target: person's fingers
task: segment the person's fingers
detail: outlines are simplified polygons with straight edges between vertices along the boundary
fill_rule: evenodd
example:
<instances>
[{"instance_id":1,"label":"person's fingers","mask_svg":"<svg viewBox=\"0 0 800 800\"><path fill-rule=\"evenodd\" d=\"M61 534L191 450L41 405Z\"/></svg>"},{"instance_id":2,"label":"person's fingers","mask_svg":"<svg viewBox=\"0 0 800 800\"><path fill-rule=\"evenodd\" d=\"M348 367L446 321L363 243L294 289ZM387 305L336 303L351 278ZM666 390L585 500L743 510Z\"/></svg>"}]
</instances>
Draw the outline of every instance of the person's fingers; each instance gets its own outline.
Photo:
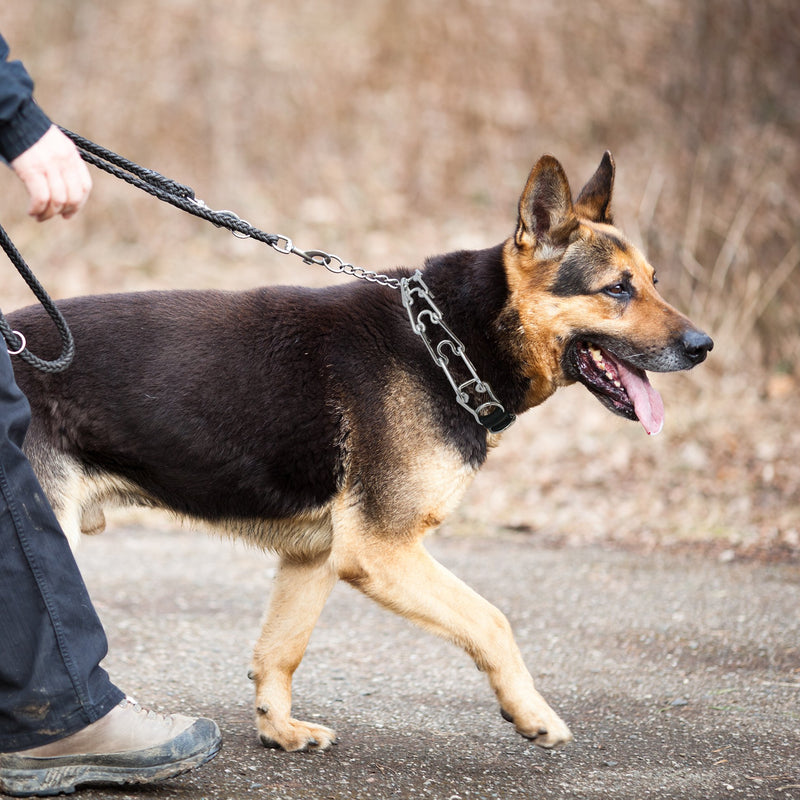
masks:
<instances>
[{"instance_id":1,"label":"person's fingers","mask_svg":"<svg viewBox=\"0 0 800 800\"><path fill-rule=\"evenodd\" d=\"M68 189L63 175L57 164L54 169L46 169L45 176L48 184L49 192L49 201L44 211L35 216L38 221L44 221L62 213L67 203Z\"/></svg>"},{"instance_id":2,"label":"person's fingers","mask_svg":"<svg viewBox=\"0 0 800 800\"><path fill-rule=\"evenodd\" d=\"M50 201L50 191L48 179L44 173L33 171L25 177L20 176L24 182L30 198L28 213L37 218L46 211Z\"/></svg>"},{"instance_id":3,"label":"person's fingers","mask_svg":"<svg viewBox=\"0 0 800 800\"><path fill-rule=\"evenodd\" d=\"M75 157L70 159L65 171L65 183L67 190L67 198L61 213L65 219L70 218L81 209L87 200L92 187L91 177L84 161L75 152Z\"/></svg>"},{"instance_id":4,"label":"person's fingers","mask_svg":"<svg viewBox=\"0 0 800 800\"><path fill-rule=\"evenodd\" d=\"M87 198L91 183L86 166L72 143L56 130L59 135L52 143L53 158L47 169L49 177L51 190L50 213L54 215L72 216L83 204Z\"/></svg>"}]
</instances>

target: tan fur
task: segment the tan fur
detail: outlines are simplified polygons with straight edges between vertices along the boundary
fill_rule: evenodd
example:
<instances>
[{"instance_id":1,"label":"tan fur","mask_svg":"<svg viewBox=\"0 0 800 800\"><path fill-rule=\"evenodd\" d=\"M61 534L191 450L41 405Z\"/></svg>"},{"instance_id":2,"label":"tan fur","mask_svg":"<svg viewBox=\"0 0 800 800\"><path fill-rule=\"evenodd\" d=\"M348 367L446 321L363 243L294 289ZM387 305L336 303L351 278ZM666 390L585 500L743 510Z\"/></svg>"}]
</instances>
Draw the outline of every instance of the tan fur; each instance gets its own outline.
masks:
<instances>
[{"instance_id":1,"label":"tan fur","mask_svg":"<svg viewBox=\"0 0 800 800\"><path fill-rule=\"evenodd\" d=\"M250 675L256 684L256 722L262 742L288 750L324 748L336 740L334 730L290 717L292 675L301 660L316 621L336 580L345 580L388 609L465 649L486 674L503 710L513 718L518 732L546 748L570 741L570 730L535 690L505 616L438 563L425 551L421 540L443 520L457 504L474 477L474 471L463 464L463 459L432 434L426 441L408 435L419 428L408 417L423 407L414 386L401 375L397 375L385 400L392 426L393 462L382 499L383 516L375 520L364 515L357 487L346 487L333 503L331 517L333 533L330 551L309 562L283 557L268 611L255 651Z\"/></svg>"},{"instance_id":2,"label":"tan fur","mask_svg":"<svg viewBox=\"0 0 800 800\"><path fill-rule=\"evenodd\" d=\"M58 493L54 497L46 480L41 481L50 498L62 528L72 548L76 549L79 543L81 534L93 535L102 532L105 528L104 505L151 505L136 486L115 476L108 474L100 474L88 475L78 463L64 456L58 456L57 470L62 476L58 485Z\"/></svg>"}]
</instances>

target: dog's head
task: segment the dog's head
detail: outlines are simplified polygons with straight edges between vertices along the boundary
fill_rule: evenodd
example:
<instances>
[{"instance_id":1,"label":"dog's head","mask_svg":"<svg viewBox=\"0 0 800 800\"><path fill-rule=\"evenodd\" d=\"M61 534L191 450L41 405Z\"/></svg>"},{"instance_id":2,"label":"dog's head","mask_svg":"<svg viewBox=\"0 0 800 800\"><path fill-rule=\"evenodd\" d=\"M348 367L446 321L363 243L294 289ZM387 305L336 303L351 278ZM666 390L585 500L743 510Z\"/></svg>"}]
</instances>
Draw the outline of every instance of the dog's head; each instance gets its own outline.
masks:
<instances>
[{"instance_id":1,"label":"dog's head","mask_svg":"<svg viewBox=\"0 0 800 800\"><path fill-rule=\"evenodd\" d=\"M664 419L663 402L647 378L646 370L664 372L688 369L702 362L713 346L712 340L663 299L656 289L655 270L614 225L609 213L615 166L608 152L574 203L564 170L555 158L544 155L533 168L520 200L517 233L505 243L504 254L512 312L519 320L521 356L531 380L530 406L540 402L558 387L578 380L614 413L641 422L649 434L659 433Z\"/></svg>"}]
</instances>

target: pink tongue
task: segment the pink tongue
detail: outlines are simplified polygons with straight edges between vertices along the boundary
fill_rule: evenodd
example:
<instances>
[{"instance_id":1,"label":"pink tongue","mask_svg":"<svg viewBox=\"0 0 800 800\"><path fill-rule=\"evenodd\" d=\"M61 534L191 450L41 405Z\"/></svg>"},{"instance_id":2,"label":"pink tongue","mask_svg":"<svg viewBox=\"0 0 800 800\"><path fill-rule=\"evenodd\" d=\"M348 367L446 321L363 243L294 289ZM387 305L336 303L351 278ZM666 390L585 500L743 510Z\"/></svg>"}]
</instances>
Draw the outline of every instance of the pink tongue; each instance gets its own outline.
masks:
<instances>
[{"instance_id":1,"label":"pink tongue","mask_svg":"<svg viewBox=\"0 0 800 800\"><path fill-rule=\"evenodd\" d=\"M653 388L644 372L639 370L634 371L620 362L616 362L620 380L633 404L636 415L646 431L650 435L657 435L662 429L665 415L663 401L659 393Z\"/></svg>"}]
</instances>

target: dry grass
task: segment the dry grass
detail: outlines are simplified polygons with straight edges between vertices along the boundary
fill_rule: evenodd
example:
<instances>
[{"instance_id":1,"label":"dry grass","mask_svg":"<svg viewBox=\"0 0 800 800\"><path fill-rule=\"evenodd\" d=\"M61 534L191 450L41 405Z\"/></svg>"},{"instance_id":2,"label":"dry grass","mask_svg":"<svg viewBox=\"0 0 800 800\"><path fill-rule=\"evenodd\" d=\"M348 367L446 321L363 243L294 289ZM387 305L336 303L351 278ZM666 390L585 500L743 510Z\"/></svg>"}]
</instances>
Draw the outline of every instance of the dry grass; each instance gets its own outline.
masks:
<instances>
[{"instance_id":1,"label":"dry grass","mask_svg":"<svg viewBox=\"0 0 800 800\"><path fill-rule=\"evenodd\" d=\"M629 527L659 541L718 538L728 541L796 541L800 495L796 470L800 262L800 7L792 0L612 0L604 3L567 0L396 0L272 3L244 0L99 3L92 0L28 0L2 9L0 28L36 78L38 100L58 122L193 187L211 206L232 208L263 228L292 236L301 247L323 247L371 269L418 263L429 253L497 243L512 231L515 203L530 165L543 151L557 154L576 184L589 175L607 147L617 159L616 218L656 263L664 292L713 334L718 344L711 361L692 376L661 379L673 418L663 438L653 444L573 390L520 423L478 484L479 499L453 525L491 521L572 537L621 537ZM54 295L153 287L250 285L274 282L320 283L333 278L211 228L98 173L92 203L77 220L40 227L24 219L24 194L12 177L5 178L0 218ZM1 283L5 309L28 301L23 286L5 270ZM528 462L533 475L520 482L509 466Z\"/></svg>"}]
</instances>

